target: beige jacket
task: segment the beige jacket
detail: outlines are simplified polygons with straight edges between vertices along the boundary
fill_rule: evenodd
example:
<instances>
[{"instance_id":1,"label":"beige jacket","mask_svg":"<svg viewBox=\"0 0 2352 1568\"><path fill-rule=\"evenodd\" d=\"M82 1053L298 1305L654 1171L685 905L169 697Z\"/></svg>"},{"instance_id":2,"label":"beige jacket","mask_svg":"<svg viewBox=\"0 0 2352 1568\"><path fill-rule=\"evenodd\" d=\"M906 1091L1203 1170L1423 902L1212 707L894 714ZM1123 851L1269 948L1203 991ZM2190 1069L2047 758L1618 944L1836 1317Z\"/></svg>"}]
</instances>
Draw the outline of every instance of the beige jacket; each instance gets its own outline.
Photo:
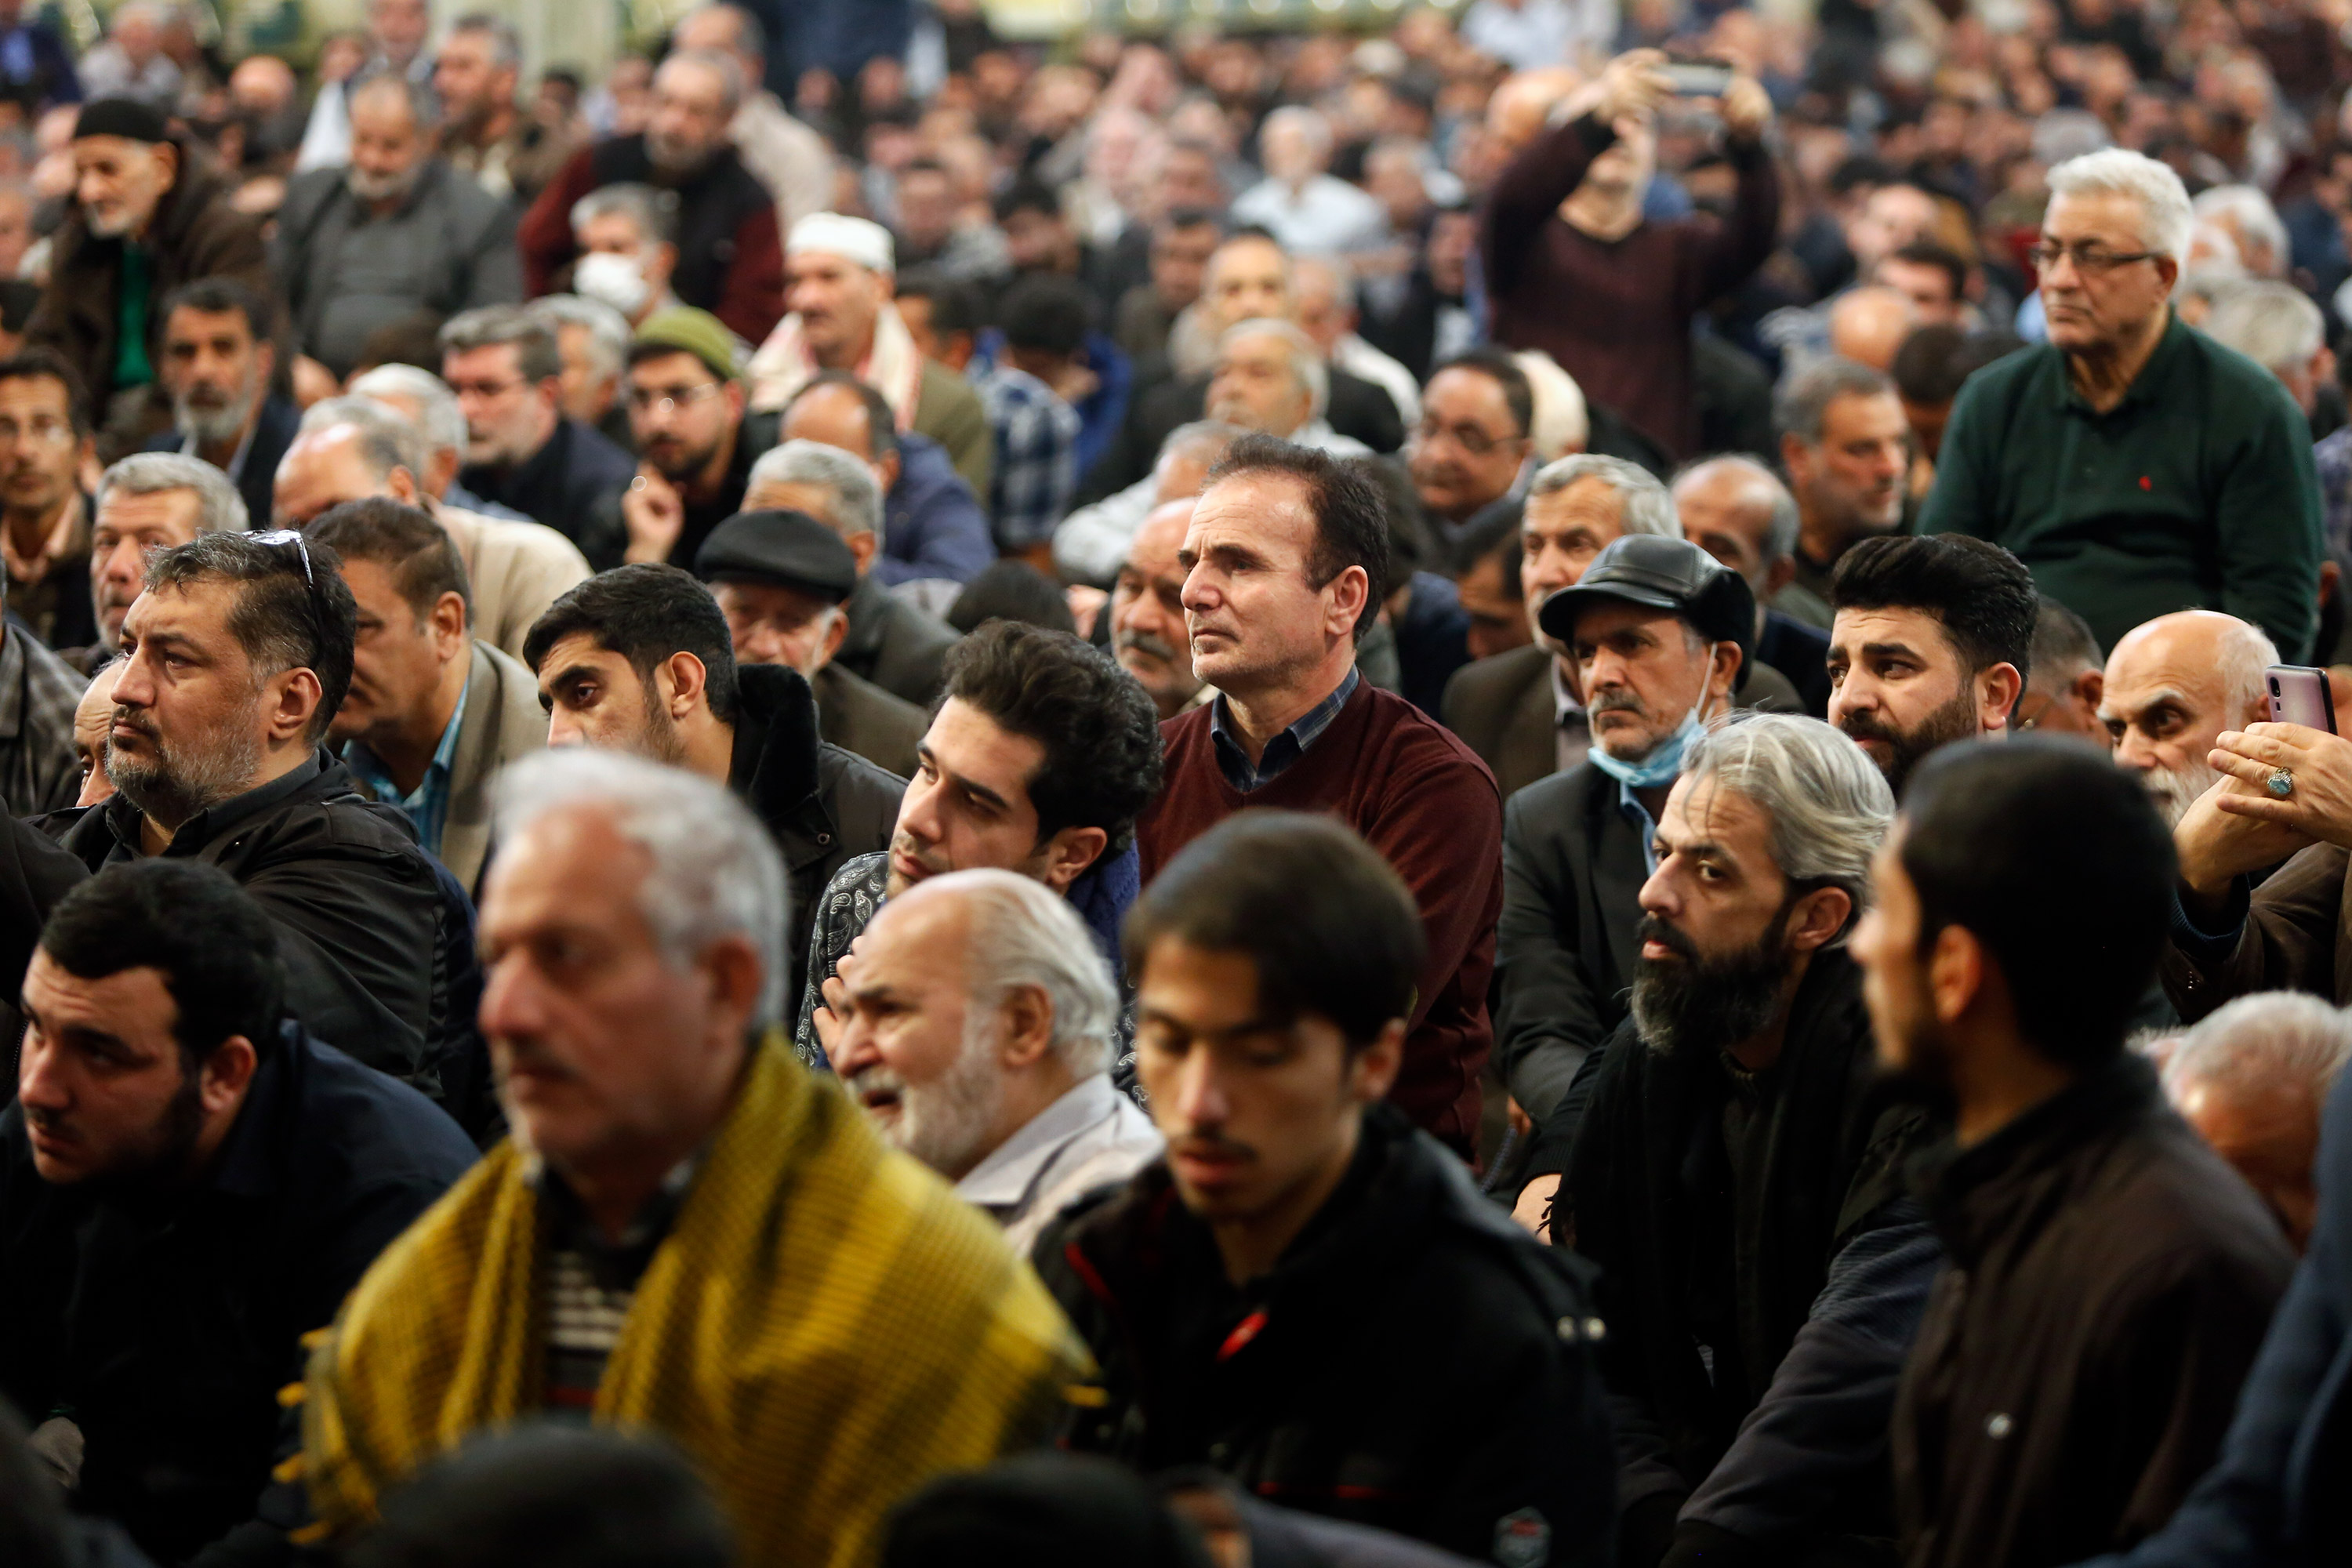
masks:
<instances>
[{"instance_id":1,"label":"beige jacket","mask_svg":"<svg viewBox=\"0 0 2352 1568\"><path fill-rule=\"evenodd\" d=\"M477 637L520 661L529 628L557 597L592 574L585 558L566 537L543 524L489 518L468 510L438 505L432 509L457 547L468 575L473 603L473 629Z\"/></svg>"}]
</instances>

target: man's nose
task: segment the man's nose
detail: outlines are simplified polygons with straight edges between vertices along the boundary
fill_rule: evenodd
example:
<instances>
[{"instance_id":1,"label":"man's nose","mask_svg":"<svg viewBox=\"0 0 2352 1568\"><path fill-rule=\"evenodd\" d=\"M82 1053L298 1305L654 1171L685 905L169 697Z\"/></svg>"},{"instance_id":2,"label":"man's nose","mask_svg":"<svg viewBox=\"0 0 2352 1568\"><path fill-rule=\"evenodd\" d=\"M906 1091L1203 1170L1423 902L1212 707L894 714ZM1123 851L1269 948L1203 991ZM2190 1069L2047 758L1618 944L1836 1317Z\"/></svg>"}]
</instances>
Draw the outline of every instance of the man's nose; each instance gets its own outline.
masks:
<instances>
[{"instance_id":1,"label":"man's nose","mask_svg":"<svg viewBox=\"0 0 2352 1568\"><path fill-rule=\"evenodd\" d=\"M1174 1107L1186 1128L1206 1132L1222 1127L1229 1118L1230 1107L1211 1050L1196 1049L1189 1053L1181 1066Z\"/></svg>"},{"instance_id":2,"label":"man's nose","mask_svg":"<svg viewBox=\"0 0 2352 1568\"><path fill-rule=\"evenodd\" d=\"M478 1012L478 1023L486 1037L526 1038L541 1031L545 1019L544 998L539 980L528 963L510 956L489 966Z\"/></svg>"},{"instance_id":3,"label":"man's nose","mask_svg":"<svg viewBox=\"0 0 2352 1568\"><path fill-rule=\"evenodd\" d=\"M58 1053L40 1043L28 1032L23 1048L19 1072L18 1099L29 1109L55 1111L69 1110L73 1098L60 1070Z\"/></svg>"}]
</instances>

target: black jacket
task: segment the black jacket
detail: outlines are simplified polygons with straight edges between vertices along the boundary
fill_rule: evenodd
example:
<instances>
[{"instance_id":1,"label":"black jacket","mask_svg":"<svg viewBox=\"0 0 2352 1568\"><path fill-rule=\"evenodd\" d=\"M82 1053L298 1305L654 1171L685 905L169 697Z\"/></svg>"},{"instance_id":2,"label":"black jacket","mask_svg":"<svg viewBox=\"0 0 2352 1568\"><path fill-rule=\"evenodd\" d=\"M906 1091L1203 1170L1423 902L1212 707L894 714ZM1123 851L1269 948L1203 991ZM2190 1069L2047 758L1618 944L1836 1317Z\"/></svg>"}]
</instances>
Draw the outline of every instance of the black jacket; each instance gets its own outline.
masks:
<instances>
[{"instance_id":1,"label":"black jacket","mask_svg":"<svg viewBox=\"0 0 2352 1568\"><path fill-rule=\"evenodd\" d=\"M195 1181L166 1189L101 1192L89 1184L54 1187L37 1175L18 1104L0 1113L0 1388L33 1425L61 1414L79 1426L87 1445L76 1504L120 1521L158 1562L177 1563L251 1517L268 1480L279 1434L278 1389L300 1379L302 1334L325 1326L377 1254L470 1165L475 1151L456 1126L415 1092L322 1045L289 1022L254 1075L247 1100L212 1165Z\"/></svg>"},{"instance_id":2,"label":"black jacket","mask_svg":"<svg viewBox=\"0 0 2352 1568\"><path fill-rule=\"evenodd\" d=\"M1795 996L1780 1058L1761 1074L1737 1074L1717 1051L1670 1058L1646 1047L1630 1019L1601 1047L1555 1213L1554 1231L1600 1268L1600 1310L1613 1330L1603 1348L1628 1504L1706 1490L1685 1520L1699 1519L1746 1542L1784 1547L1801 1538L1893 1536L1885 1438L1897 1380L1938 1256L1923 1208L1904 1190L1903 1163L1926 1137L1926 1114L1889 1100L1882 1086L1858 969L1842 948L1817 952Z\"/></svg>"},{"instance_id":3,"label":"black jacket","mask_svg":"<svg viewBox=\"0 0 2352 1568\"><path fill-rule=\"evenodd\" d=\"M1826 667L1829 641L1825 633L1769 608L1754 652L1755 659L1776 669L1788 679L1802 702L1804 712L1815 718L1825 718L1831 686Z\"/></svg>"},{"instance_id":4,"label":"black jacket","mask_svg":"<svg viewBox=\"0 0 2352 1568\"><path fill-rule=\"evenodd\" d=\"M299 433L301 412L290 400L273 395L266 396L260 407L244 464L232 481L247 507L250 528L257 530L269 528L274 512L274 479L281 459ZM180 452L188 438L176 429L155 436L146 443L146 451Z\"/></svg>"},{"instance_id":5,"label":"black jacket","mask_svg":"<svg viewBox=\"0 0 2352 1568\"><path fill-rule=\"evenodd\" d=\"M849 858L887 847L907 782L855 754L820 741L816 703L807 681L788 666L752 665L738 667L739 695L730 785L767 826L785 858L791 891L789 999L802 995L810 931L817 902L835 873Z\"/></svg>"},{"instance_id":6,"label":"black jacket","mask_svg":"<svg viewBox=\"0 0 2352 1568\"><path fill-rule=\"evenodd\" d=\"M509 507L563 534L579 547L596 571L619 564L627 542L621 527L617 496L636 474L636 459L581 422L560 416L548 441L528 459L507 467L470 465L461 470L460 482L476 495Z\"/></svg>"},{"instance_id":7,"label":"black jacket","mask_svg":"<svg viewBox=\"0 0 2352 1568\"><path fill-rule=\"evenodd\" d=\"M1076 1409L1069 1447L1108 1454L1146 1472L1206 1462L1272 1502L1394 1531L1471 1557L1527 1564L1598 1564L1609 1560L1613 1470L1592 1343L1601 1336L1580 1265L1534 1242L1475 1190L1462 1163L1385 1104L1367 1112L1359 1156L1338 1189L1271 1273L1235 1289L1207 1228L1181 1204L1164 1161L1046 1231L1034 1252L1040 1272L1101 1363L1105 1403Z\"/></svg>"},{"instance_id":8,"label":"black jacket","mask_svg":"<svg viewBox=\"0 0 2352 1568\"><path fill-rule=\"evenodd\" d=\"M844 607L848 622L847 632L833 660L861 678L919 707L928 708L943 683L945 657L960 637L951 626L901 599L870 574L861 578Z\"/></svg>"},{"instance_id":9,"label":"black jacket","mask_svg":"<svg viewBox=\"0 0 2352 1568\"><path fill-rule=\"evenodd\" d=\"M358 793L343 763L322 751L288 774L194 816L178 831L164 854L212 862L233 878L271 919L288 970L287 1010L318 1037L438 1098L442 1060L470 1021L457 1016L475 965L471 951L455 936L468 913L450 904L436 869L398 808L373 803ZM140 858L140 813L119 796L85 813L63 836L62 845L90 870Z\"/></svg>"},{"instance_id":10,"label":"black jacket","mask_svg":"<svg viewBox=\"0 0 2352 1568\"><path fill-rule=\"evenodd\" d=\"M1637 897L1649 873L1640 827L1621 807L1618 783L1589 762L1530 784L1506 802L1503 842L1505 893L1497 931L1496 1039L1499 1068L1515 1099L1539 1122L1559 1106L1583 1059L1625 1018L1624 994L1639 948L1633 932L1640 916Z\"/></svg>"},{"instance_id":11,"label":"black jacket","mask_svg":"<svg viewBox=\"0 0 2352 1568\"><path fill-rule=\"evenodd\" d=\"M14 1063L24 1021L16 1005L18 988L50 912L61 899L89 875L87 868L31 822L11 816L0 837L0 975L6 978L0 990L0 1063ZM7 1076L6 1094L14 1094L15 1074Z\"/></svg>"},{"instance_id":12,"label":"black jacket","mask_svg":"<svg viewBox=\"0 0 2352 1568\"><path fill-rule=\"evenodd\" d=\"M2161 1525L2217 1457L2241 1388L2294 1263L2270 1214L2244 1183L2165 1104L2151 1068L2137 1056L2122 1055L1965 1152L1948 1152L1928 1178L1929 1202L1948 1254L1903 1379L1893 1426L1893 1454L1907 1562L1915 1568L2040 1568L2126 1546Z\"/></svg>"}]
</instances>

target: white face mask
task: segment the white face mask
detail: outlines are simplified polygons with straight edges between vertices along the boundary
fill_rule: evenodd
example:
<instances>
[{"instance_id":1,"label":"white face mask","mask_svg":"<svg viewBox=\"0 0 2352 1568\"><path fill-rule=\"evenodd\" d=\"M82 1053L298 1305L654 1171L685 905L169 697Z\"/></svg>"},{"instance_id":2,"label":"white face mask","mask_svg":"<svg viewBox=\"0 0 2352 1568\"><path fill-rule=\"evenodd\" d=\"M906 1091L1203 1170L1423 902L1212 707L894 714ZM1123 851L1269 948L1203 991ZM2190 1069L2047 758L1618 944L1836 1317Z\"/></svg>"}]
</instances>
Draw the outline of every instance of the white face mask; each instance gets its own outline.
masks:
<instances>
[{"instance_id":1,"label":"white face mask","mask_svg":"<svg viewBox=\"0 0 2352 1568\"><path fill-rule=\"evenodd\" d=\"M638 258L613 253L596 252L583 256L573 267L573 289L583 297L604 302L632 320L649 296L649 286Z\"/></svg>"}]
</instances>

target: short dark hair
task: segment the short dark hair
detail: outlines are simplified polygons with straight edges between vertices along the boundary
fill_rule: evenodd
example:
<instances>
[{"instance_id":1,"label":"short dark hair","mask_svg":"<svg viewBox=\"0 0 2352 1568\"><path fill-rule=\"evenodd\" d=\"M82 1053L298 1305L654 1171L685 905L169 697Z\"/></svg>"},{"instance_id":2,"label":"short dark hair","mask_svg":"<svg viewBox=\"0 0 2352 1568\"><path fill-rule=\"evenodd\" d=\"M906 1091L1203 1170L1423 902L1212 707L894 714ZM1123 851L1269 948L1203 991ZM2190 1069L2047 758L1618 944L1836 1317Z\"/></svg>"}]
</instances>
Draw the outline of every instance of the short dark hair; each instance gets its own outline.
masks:
<instances>
[{"instance_id":1,"label":"short dark hair","mask_svg":"<svg viewBox=\"0 0 2352 1568\"><path fill-rule=\"evenodd\" d=\"M952 698L971 705L1003 730L1036 742L1046 755L1026 787L1038 816L1039 842L1067 826L1099 827L1109 836L1106 857L1124 851L1137 816L1160 789L1163 766L1158 713L1147 693L1110 656L1071 634L1008 619L984 623L949 651L940 704Z\"/></svg>"},{"instance_id":2,"label":"short dark hair","mask_svg":"<svg viewBox=\"0 0 2352 1568\"><path fill-rule=\"evenodd\" d=\"M1060 222L1065 216L1058 194L1054 187L1034 177L1024 176L1016 179L1009 187L997 195L993 203L993 216L1000 225L1018 214L1025 212L1040 213Z\"/></svg>"},{"instance_id":3,"label":"short dark hair","mask_svg":"<svg viewBox=\"0 0 2352 1568\"><path fill-rule=\"evenodd\" d=\"M1139 979L1151 947L1165 937L1210 952L1241 953L1257 969L1258 1016L1280 1025L1311 1014L1332 1021L1354 1049L1370 1046L1391 1021L1410 1017L1427 944L1421 916L1405 882L1372 847L1345 825L1325 816L1251 807L1235 814L1185 847L1141 892L1126 921L1123 936L1126 973Z\"/></svg>"},{"instance_id":4,"label":"short dark hair","mask_svg":"<svg viewBox=\"0 0 2352 1568\"><path fill-rule=\"evenodd\" d=\"M402 364L423 369L438 377L444 363L438 337L447 319L436 310L422 309L405 313L370 331L362 340L355 365L371 368L386 364Z\"/></svg>"},{"instance_id":5,"label":"short dark hair","mask_svg":"<svg viewBox=\"0 0 2352 1568\"><path fill-rule=\"evenodd\" d=\"M1253 431L1237 438L1208 474L1206 484L1255 473L1283 474L1300 480L1308 492L1308 505L1317 527L1317 540L1305 565L1309 580L1317 588L1326 585L1349 566L1361 566L1370 580L1369 596L1353 630L1359 644L1370 629L1391 585L1391 554L1388 510L1381 494L1361 473L1325 452Z\"/></svg>"},{"instance_id":6,"label":"short dark hair","mask_svg":"<svg viewBox=\"0 0 2352 1568\"><path fill-rule=\"evenodd\" d=\"M732 725L739 710L737 672L729 625L709 589L685 569L664 563L633 563L595 574L562 595L532 624L523 645L526 661L536 673L555 644L573 636L587 636L602 649L622 656L650 689L656 668L680 651L692 654L706 667L705 690L713 716Z\"/></svg>"},{"instance_id":7,"label":"short dark hair","mask_svg":"<svg viewBox=\"0 0 2352 1568\"><path fill-rule=\"evenodd\" d=\"M1090 302L1087 292L1076 281L1055 274L1031 274L1013 282L998 302L1002 328L1008 346L1066 358L1079 352L1090 325Z\"/></svg>"},{"instance_id":8,"label":"short dark hair","mask_svg":"<svg viewBox=\"0 0 2352 1568\"><path fill-rule=\"evenodd\" d=\"M90 434L92 415L86 388L78 371L60 353L43 344L26 346L16 354L0 360L0 384L16 380L47 379L57 382L63 391L73 432L78 437Z\"/></svg>"},{"instance_id":9,"label":"short dark hair","mask_svg":"<svg viewBox=\"0 0 2352 1568\"><path fill-rule=\"evenodd\" d=\"M346 1554L347 1568L512 1568L523 1563L564 1563L569 1568L727 1568L736 1561L732 1533L723 1512L688 1459L656 1433L620 1431L541 1419L477 1435L385 1496L380 1522Z\"/></svg>"},{"instance_id":10,"label":"short dark hair","mask_svg":"<svg viewBox=\"0 0 2352 1568\"><path fill-rule=\"evenodd\" d=\"M1486 344L1462 352L1433 367L1429 380L1446 371L1458 369L1474 372L1494 380L1502 390L1517 437L1526 437L1531 430L1534 415L1534 395L1530 381L1509 352Z\"/></svg>"},{"instance_id":11,"label":"short dark hair","mask_svg":"<svg viewBox=\"0 0 2352 1568\"><path fill-rule=\"evenodd\" d=\"M2176 867L2173 841L2144 787L2096 750L2063 737L2021 735L1998 742L1970 742L1942 748L1920 763L1908 784L1900 860L1918 896L1922 952L1947 926L1966 928L1994 954L2011 993L2020 1032L2040 1055L2072 1068L2092 1067L2120 1051L2134 1015L2147 993L2168 931Z\"/></svg>"},{"instance_id":12,"label":"short dark hair","mask_svg":"<svg viewBox=\"0 0 2352 1568\"><path fill-rule=\"evenodd\" d=\"M421 624L445 593L456 593L466 603L467 625L470 626L472 612L470 589L463 560L447 532L431 515L416 507L386 498L368 498L334 506L312 521L303 531L310 541L332 547L343 560L368 560L390 571L397 592Z\"/></svg>"},{"instance_id":13,"label":"short dark hair","mask_svg":"<svg viewBox=\"0 0 2352 1568\"><path fill-rule=\"evenodd\" d=\"M268 340L270 329L270 309L253 289L238 280L222 276L197 279L174 290L167 297L158 321L167 327L172 315L182 308L207 314L239 313L245 320L250 335L257 342Z\"/></svg>"},{"instance_id":14,"label":"short dark hair","mask_svg":"<svg viewBox=\"0 0 2352 1568\"><path fill-rule=\"evenodd\" d=\"M98 980L137 968L158 970L178 1014L172 1032L191 1075L228 1039L243 1035L265 1058L276 1048L287 975L274 930L257 902L217 866L190 858L150 858L111 865L68 892L52 910L40 934L40 947L57 965L79 979Z\"/></svg>"},{"instance_id":15,"label":"short dark hair","mask_svg":"<svg viewBox=\"0 0 2352 1568\"><path fill-rule=\"evenodd\" d=\"M2004 661L2018 669L2021 683L2030 675L2038 598L2031 574L2018 559L2002 547L1962 534L1937 534L1923 536L1883 536L1856 542L1840 558L1830 584L1832 610L1903 608L1927 612L1937 620L1970 677Z\"/></svg>"},{"instance_id":16,"label":"short dark hair","mask_svg":"<svg viewBox=\"0 0 2352 1568\"><path fill-rule=\"evenodd\" d=\"M899 450L896 415L887 398L874 386L845 371L829 370L817 373L793 393L784 406L782 417L788 420L792 407L818 388L833 386L846 387L857 395L866 406L869 423L870 459L877 462Z\"/></svg>"},{"instance_id":17,"label":"short dark hair","mask_svg":"<svg viewBox=\"0 0 2352 1568\"><path fill-rule=\"evenodd\" d=\"M1915 328L1902 339L1888 370L1903 400L1930 406L1948 403L1957 395L1969 372L1958 365L1959 353L1968 335L1961 328L1947 323L1931 323Z\"/></svg>"},{"instance_id":18,"label":"short dark hair","mask_svg":"<svg viewBox=\"0 0 2352 1568\"><path fill-rule=\"evenodd\" d=\"M160 552L149 561L144 588L184 590L205 580L224 580L238 586L226 626L248 658L265 677L299 667L311 669L322 691L309 729L311 741L322 736L351 685L357 614L352 595L341 574L340 558L331 545L306 539L277 544L254 534L228 531L202 533L189 542Z\"/></svg>"},{"instance_id":19,"label":"short dark hair","mask_svg":"<svg viewBox=\"0 0 2352 1568\"><path fill-rule=\"evenodd\" d=\"M964 584L942 617L958 632L969 634L991 620L1015 621L1063 632L1075 632L1076 623L1061 586L1022 559L1007 557L991 563Z\"/></svg>"},{"instance_id":20,"label":"short dark hair","mask_svg":"<svg viewBox=\"0 0 2352 1568\"><path fill-rule=\"evenodd\" d=\"M2037 615L2031 647L2032 668L2064 681L2085 670L2101 668L2104 663L2095 636L2084 619L2069 606L2045 595L2037 595Z\"/></svg>"},{"instance_id":21,"label":"short dark hair","mask_svg":"<svg viewBox=\"0 0 2352 1568\"><path fill-rule=\"evenodd\" d=\"M1154 227L1154 237L1170 235L1179 231L1208 226L1218 227L1222 238L1224 219L1213 209L1196 207L1177 207L1165 212ZM1208 149L1201 149L1203 155L1214 157Z\"/></svg>"},{"instance_id":22,"label":"short dark hair","mask_svg":"<svg viewBox=\"0 0 2352 1568\"><path fill-rule=\"evenodd\" d=\"M894 291L898 299L919 298L928 300L931 306L930 321L934 332L977 332L982 324L982 312L978 291L970 282L949 277L933 268L912 268L898 275Z\"/></svg>"},{"instance_id":23,"label":"short dark hair","mask_svg":"<svg viewBox=\"0 0 2352 1568\"><path fill-rule=\"evenodd\" d=\"M1967 286L1969 264L1965 258L1950 248L1930 238L1918 237L1895 249L1886 258L1917 266L1932 267L1944 272L1949 281L1951 295L1956 301L1963 297Z\"/></svg>"}]
</instances>

